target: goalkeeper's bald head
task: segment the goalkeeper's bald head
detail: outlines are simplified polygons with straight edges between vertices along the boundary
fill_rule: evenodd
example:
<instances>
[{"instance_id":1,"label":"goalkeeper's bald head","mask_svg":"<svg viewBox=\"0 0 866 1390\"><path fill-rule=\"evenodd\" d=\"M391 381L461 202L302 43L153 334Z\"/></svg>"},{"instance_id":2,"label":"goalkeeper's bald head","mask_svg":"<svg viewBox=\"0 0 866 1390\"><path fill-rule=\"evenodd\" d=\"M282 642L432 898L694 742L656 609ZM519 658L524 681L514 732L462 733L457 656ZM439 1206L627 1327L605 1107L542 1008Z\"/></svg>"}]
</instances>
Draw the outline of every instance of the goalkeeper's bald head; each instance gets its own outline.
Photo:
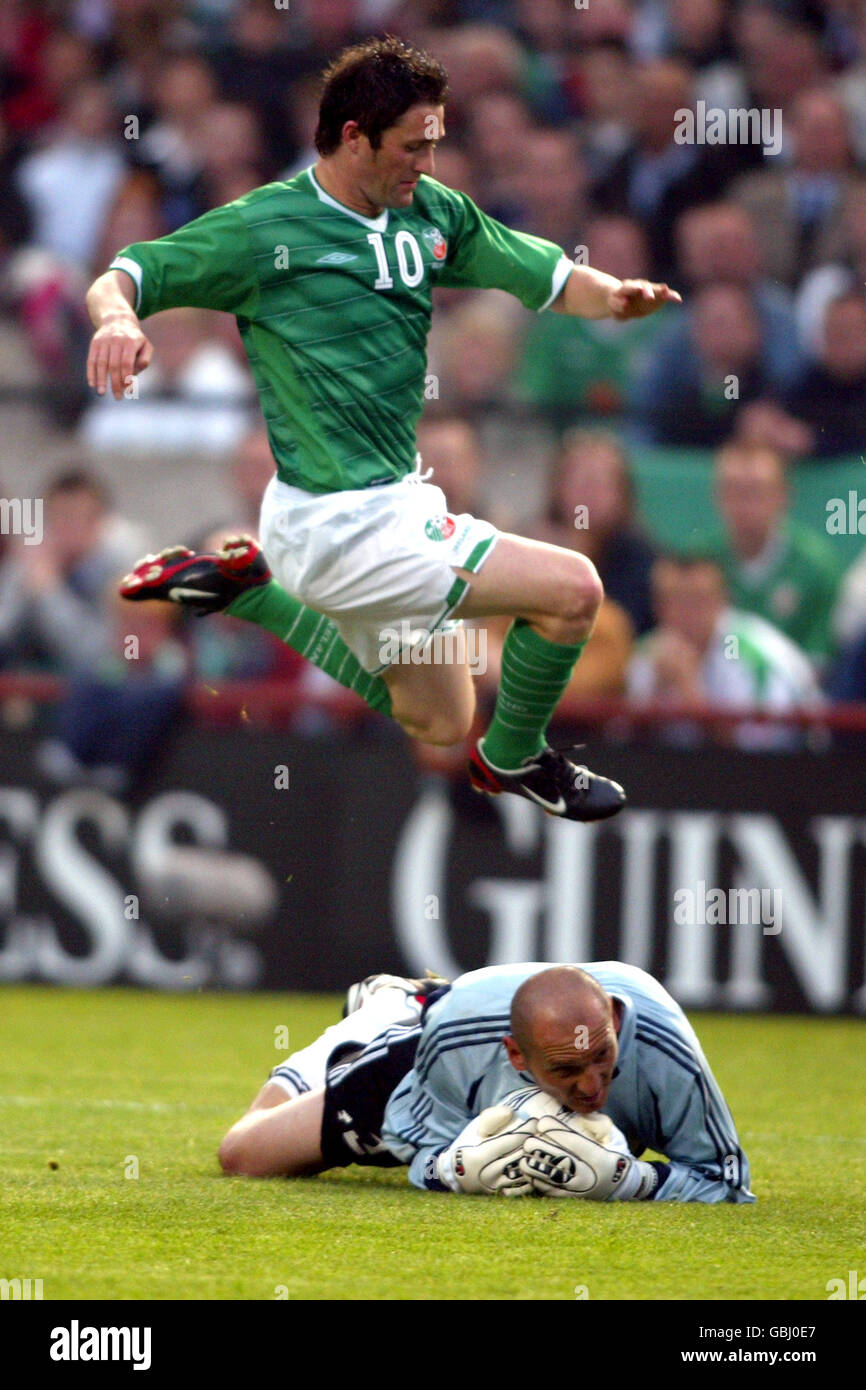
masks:
<instances>
[{"instance_id":1,"label":"goalkeeper's bald head","mask_svg":"<svg viewBox=\"0 0 866 1390\"><path fill-rule=\"evenodd\" d=\"M582 1111L600 1109L606 1099L618 1056L619 1011L613 999L592 976L577 966L563 965L541 970L524 982L515 993L511 1009L511 1034L504 1042L514 1069L531 1074L538 1085L569 1108Z\"/></svg>"},{"instance_id":2,"label":"goalkeeper's bald head","mask_svg":"<svg viewBox=\"0 0 866 1390\"><path fill-rule=\"evenodd\" d=\"M539 1025L560 1022L566 1031L573 1035L576 1026L585 1021L583 1015L609 1016L612 999L594 978L578 966L564 965L549 968L529 977L516 991L511 1006L511 1032L523 1051L532 1051Z\"/></svg>"}]
</instances>

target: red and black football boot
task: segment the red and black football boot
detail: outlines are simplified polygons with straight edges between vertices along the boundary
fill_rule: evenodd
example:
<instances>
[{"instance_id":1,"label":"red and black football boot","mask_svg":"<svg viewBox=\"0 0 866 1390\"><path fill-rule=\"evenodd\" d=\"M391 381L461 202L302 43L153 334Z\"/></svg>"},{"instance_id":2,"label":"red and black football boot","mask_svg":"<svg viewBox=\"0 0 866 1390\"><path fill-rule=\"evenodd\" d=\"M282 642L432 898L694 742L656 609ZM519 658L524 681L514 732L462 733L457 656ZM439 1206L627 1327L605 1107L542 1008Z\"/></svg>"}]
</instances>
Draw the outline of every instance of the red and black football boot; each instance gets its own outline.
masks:
<instances>
[{"instance_id":1,"label":"red and black football boot","mask_svg":"<svg viewBox=\"0 0 866 1390\"><path fill-rule=\"evenodd\" d=\"M200 616L223 610L244 591L269 583L272 576L259 546L251 536L228 537L219 553L197 553L183 546L170 547L156 554L145 556L119 584L120 596L133 601L164 600L188 608Z\"/></svg>"},{"instance_id":2,"label":"red and black football boot","mask_svg":"<svg viewBox=\"0 0 866 1390\"><path fill-rule=\"evenodd\" d=\"M492 796L510 792L532 800L548 814L570 820L586 822L604 819L617 814L625 805L626 797L623 789L618 783L592 773L587 767L575 764L562 753L547 747L536 756L525 760L519 769L513 771L494 768L485 758L479 743L474 747L469 760L470 781L474 790Z\"/></svg>"}]
</instances>

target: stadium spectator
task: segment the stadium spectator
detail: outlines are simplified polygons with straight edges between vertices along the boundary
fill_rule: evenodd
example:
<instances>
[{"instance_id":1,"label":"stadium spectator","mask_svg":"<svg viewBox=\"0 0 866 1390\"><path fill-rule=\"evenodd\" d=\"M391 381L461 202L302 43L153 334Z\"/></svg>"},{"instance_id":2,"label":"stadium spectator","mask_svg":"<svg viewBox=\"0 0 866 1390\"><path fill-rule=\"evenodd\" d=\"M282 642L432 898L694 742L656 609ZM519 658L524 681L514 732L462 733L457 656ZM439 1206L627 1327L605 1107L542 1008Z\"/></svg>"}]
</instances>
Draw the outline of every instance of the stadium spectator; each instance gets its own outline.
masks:
<instances>
[{"instance_id":1,"label":"stadium spectator","mask_svg":"<svg viewBox=\"0 0 866 1390\"><path fill-rule=\"evenodd\" d=\"M593 185L603 183L612 167L625 153L631 144L632 130L628 118L630 85L635 81L634 63L631 56L621 44L613 42L600 42L590 45L580 45L576 52L566 53L561 60L566 66L563 84L571 113L581 118L581 136L585 157Z\"/></svg>"},{"instance_id":2,"label":"stadium spectator","mask_svg":"<svg viewBox=\"0 0 866 1390\"><path fill-rule=\"evenodd\" d=\"M749 446L765 447L777 452L788 461L808 456L814 441L814 432L811 427L796 418L772 400L759 400L743 406L734 420L733 441Z\"/></svg>"},{"instance_id":3,"label":"stadium spectator","mask_svg":"<svg viewBox=\"0 0 866 1390\"><path fill-rule=\"evenodd\" d=\"M68 689L52 714L53 734L38 746L37 761L42 774L62 783L92 783L112 792L124 791L150 774L168 735L180 713L187 683L188 667L186 655L175 634L177 614L159 604L142 604L130 618L127 606L122 606L113 584L106 598L107 644L94 668L74 673Z\"/></svg>"},{"instance_id":4,"label":"stadium spectator","mask_svg":"<svg viewBox=\"0 0 866 1390\"><path fill-rule=\"evenodd\" d=\"M213 67L222 97L232 104L241 104L254 113L261 132L265 162L271 173L293 159L298 151L297 133L292 116L292 108L296 95L295 81L317 65L308 53L290 42L297 13L260 0L256 3L235 5L229 17L227 41L224 35L213 46Z\"/></svg>"},{"instance_id":5,"label":"stadium spectator","mask_svg":"<svg viewBox=\"0 0 866 1390\"><path fill-rule=\"evenodd\" d=\"M798 333L805 349L811 358L819 358L824 347L826 310L830 302L851 290L866 283L866 180L860 177L850 185L845 196L835 242L828 237L826 260L805 275L797 286L796 301Z\"/></svg>"},{"instance_id":6,"label":"stadium spectator","mask_svg":"<svg viewBox=\"0 0 866 1390\"><path fill-rule=\"evenodd\" d=\"M691 108L691 73L684 64L671 60L654 60L638 68L629 96L633 136L628 147L594 186L591 196L600 211L632 216L640 220L647 233L653 259L653 272L659 279L672 279L674 272L673 228L677 219L685 209L717 195L729 174L726 159L717 152L723 147L676 142L677 113Z\"/></svg>"},{"instance_id":7,"label":"stadium spectator","mask_svg":"<svg viewBox=\"0 0 866 1390\"><path fill-rule=\"evenodd\" d=\"M676 285L692 293L705 286L720 282L736 285L748 292L761 327L763 351L774 384L782 386L792 383L804 365L804 353L799 343L792 294L764 273L762 244L757 234L753 218L743 207L729 201L706 204L690 209L678 220L675 231L677 254ZM675 324L667 324L654 349L655 358L678 360L688 353L691 315L687 296L683 314Z\"/></svg>"},{"instance_id":8,"label":"stadium spectator","mask_svg":"<svg viewBox=\"0 0 866 1390\"><path fill-rule=\"evenodd\" d=\"M666 328L662 320L649 319L620 324L588 319L572 325L556 315L542 314L531 324L523 343L516 378L519 393L560 425L621 416L625 412L634 376L648 367ZM644 277L649 274L649 254L645 234L636 220L617 216L600 216L585 225L585 248L575 248L575 254L584 254L591 263L623 279L628 266L634 267L634 274Z\"/></svg>"},{"instance_id":9,"label":"stadium spectator","mask_svg":"<svg viewBox=\"0 0 866 1390\"><path fill-rule=\"evenodd\" d=\"M863 550L845 572L840 585L832 620L832 630L839 647L850 647L866 634L866 550Z\"/></svg>"},{"instance_id":10,"label":"stadium spectator","mask_svg":"<svg viewBox=\"0 0 866 1390\"><path fill-rule=\"evenodd\" d=\"M31 221L29 209L19 187L16 175L18 156L12 137L0 114L0 275L11 252L27 240L30 233Z\"/></svg>"},{"instance_id":11,"label":"stadium spectator","mask_svg":"<svg viewBox=\"0 0 866 1390\"><path fill-rule=\"evenodd\" d=\"M823 42L823 18L814 12L817 8L798 2L790 5L770 0L749 0L733 9L731 21L739 60L748 90L748 105L763 109L788 109L800 94L826 82L829 73Z\"/></svg>"},{"instance_id":12,"label":"stadium spectator","mask_svg":"<svg viewBox=\"0 0 866 1390\"><path fill-rule=\"evenodd\" d=\"M788 484L784 459L771 448L731 443L716 454L715 489L721 530L705 538L704 549L716 557L722 567L733 604L739 609L754 613L776 626L819 666L825 662L833 645L831 616L838 590L841 569L828 539L791 517Z\"/></svg>"},{"instance_id":13,"label":"stadium spectator","mask_svg":"<svg viewBox=\"0 0 866 1390\"><path fill-rule=\"evenodd\" d=\"M95 258L95 266L109 263L117 248L138 239L156 239L168 231L162 216L159 184L154 172L139 168L130 171L119 189L102 225L100 241Z\"/></svg>"},{"instance_id":14,"label":"stadium spectator","mask_svg":"<svg viewBox=\"0 0 866 1390\"><path fill-rule=\"evenodd\" d=\"M519 178L514 197L515 205L514 219L521 227L567 248L575 244L588 212L587 198L588 176L577 139L570 131L541 130L530 131L520 144Z\"/></svg>"},{"instance_id":15,"label":"stadium spectator","mask_svg":"<svg viewBox=\"0 0 866 1390\"><path fill-rule=\"evenodd\" d=\"M118 579L128 568L143 542L141 532L111 513L106 490L94 476L79 468L72 468L56 476L45 490L43 532L41 544L16 543L0 566L0 667L28 666L68 675L92 670L111 650L111 630L104 599L107 584Z\"/></svg>"},{"instance_id":16,"label":"stadium spectator","mask_svg":"<svg viewBox=\"0 0 866 1390\"><path fill-rule=\"evenodd\" d=\"M191 52L171 57L162 69L154 95L155 118L143 132L134 152L138 162L156 173L162 192L162 218L170 231L207 210L208 206L201 183L204 161L203 146L210 116L217 99L217 85L211 66L202 56Z\"/></svg>"},{"instance_id":17,"label":"stadium spectator","mask_svg":"<svg viewBox=\"0 0 866 1390\"><path fill-rule=\"evenodd\" d=\"M55 136L48 143L23 159L18 171L18 182L33 219L33 244L51 253L63 264L86 272L92 265L103 222L125 176L124 152L113 130L114 114L110 96L103 82L86 79L64 95L61 122Z\"/></svg>"},{"instance_id":18,"label":"stadium spectator","mask_svg":"<svg viewBox=\"0 0 866 1390\"><path fill-rule=\"evenodd\" d=\"M670 0L664 17L667 25L665 50L668 54L688 63L695 73L695 95L706 99L708 90L712 91L711 104L722 83L737 96L739 83L736 71L736 51L730 29L730 6L723 0Z\"/></svg>"},{"instance_id":19,"label":"stadium spectator","mask_svg":"<svg viewBox=\"0 0 866 1390\"><path fill-rule=\"evenodd\" d=\"M615 436L604 431L572 430L563 437L555 463L549 513L530 533L537 539L578 550L592 560L602 579L605 592L590 642L573 672L557 713L560 719L574 718L580 698L623 695L635 631L645 631L651 624L649 576L655 552L635 524L633 491L626 454ZM487 668L479 681L481 691L492 696L499 678L501 648L507 625L491 618L487 623Z\"/></svg>"},{"instance_id":20,"label":"stadium spectator","mask_svg":"<svg viewBox=\"0 0 866 1390\"><path fill-rule=\"evenodd\" d=\"M444 27L431 30L427 37L431 50L435 51L448 72L449 80L448 115L449 128L456 135L461 134L475 98L489 93L520 92L523 78L525 54L519 40L508 29L485 23L461 25L457 28Z\"/></svg>"},{"instance_id":21,"label":"stadium spectator","mask_svg":"<svg viewBox=\"0 0 866 1390\"><path fill-rule=\"evenodd\" d=\"M252 390L251 379L237 349L221 339L213 318L205 310L184 309L167 311L153 321L151 335L160 355L155 370L139 383L136 377L127 389L137 392L135 409L125 411L108 397L92 402L81 420L81 436L90 448L117 451L158 449L176 452L203 451L227 452L236 446L245 431Z\"/></svg>"},{"instance_id":22,"label":"stadium spectator","mask_svg":"<svg viewBox=\"0 0 866 1390\"><path fill-rule=\"evenodd\" d=\"M862 631L851 642L840 645L837 655L827 675L826 690L830 699L837 702L866 703L866 632ZM866 742L866 732L852 730L834 733L834 746L845 748L862 753Z\"/></svg>"},{"instance_id":23,"label":"stadium spectator","mask_svg":"<svg viewBox=\"0 0 866 1390\"><path fill-rule=\"evenodd\" d=\"M738 710L758 707L765 712L780 713L817 707L821 694L808 658L777 628L759 616L731 607L722 568L714 558L694 555L660 558L653 568L653 600L658 625L639 642L628 669L628 694L635 702L656 702L684 708L705 706ZM747 749L783 749L797 746L801 741L795 729L743 721L726 732L721 724L717 735ZM700 740L699 730L685 717L666 723L664 737L675 743L692 744Z\"/></svg>"},{"instance_id":24,"label":"stadium spectator","mask_svg":"<svg viewBox=\"0 0 866 1390\"><path fill-rule=\"evenodd\" d=\"M558 0L514 0L509 9L511 22L524 47L523 85L535 117L546 124L558 126L568 118L569 106L564 81L569 52L573 47L571 40L571 15L568 7L560 4Z\"/></svg>"},{"instance_id":25,"label":"stadium spectator","mask_svg":"<svg viewBox=\"0 0 866 1390\"><path fill-rule=\"evenodd\" d=\"M450 413L430 413L422 417L417 432L418 448L422 458L422 470L432 469L432 480L445 494L450 512L455 515L465 512L474 513L483 507L484 462L478 428L467 418Z\"/></svg>"},{"instance_id":26,"label":"stadium spectator","mask_svg":"<svg viewBox=\"0 0 866 1390\"><path fill-rule=\"evenodd\" d=\"M524 215L521 201L522 181L527 165L524 146L534 129L530 110L524 98L513 92L494 92L478 96L472 101L467 114L466 150L474 171L477 192L486 211L500 220L516 219ZM442 172L437 163L437 176L441 182L455 186ZM448 143L442 146L442 153L447 152Z\"/></svg>"},{"instance_id":27,"label":"stadium spectator","mask_svg":"<svg viewBox=\"0 0 866 1390\"><path fill-rule=\"evenodd\" d=\"M576 429L563 435L554 466L550 510L537 538L579 550L595 563L607 596L625 609L637 634L645 633L652 624L650 575L656 552L636 522L634 489L626 451L616 436L609 432Z\"/></svg>"},{"instance_id":28,"label":"stadium spectator","mask_svg":"<svg viewBox=\"0 0 866 1390\"><path fill-rule=\"evenodd\" d=\"M813 432L812 453L816 458L831 458L847 454L862 455L866 441L866 298L859 286L843 294L829 303L825 311L825 324L820 359L806 369L788 394L787 405L789 412L811 427Z\"/></svg>"},{"instance_id":29,"label":"stadium spectator","mask_svg":"<svg viewBox=\"0 0 866 1390\"><path fill-rule=\"evenodd\" d=\"M439 181L447 186L466 193L476 202L481 196L476 179L474 166L467 153L454 144L444 144L437 152L436 176ZM463 293L458 291L441 291L436 293L454 294Z\"/></svg>"},{"instance_id":30,"label":"stadium spectator","mask_svg":"<svg viewBox=\"0 0 866 1390\"><path fill-rule=\"evenodd\" d=\"M362 15L358 0L300 0L298 7L304 27L303 47L307 61L317 72L327 63L333 59L335 53L356 40L365 37L370 25ZM271 0L244 0L245 8L252 11L259 7L265 10L271 6Z\"/></svg>"},{"instance_id":31,"label":"stadium spectator","mask_svg":"<svg viewBox=\"0 0 866 1390\"><path fill-rule=\"evenodd\" d=\"M0 15L0 109L4 121L14 135L38 129L56 116L56 110L46 85L43 66L45 49L52 31L51 19L47 15L38 13L24 0L7 0Z\"/></svg>"},{"instance_id":32,"label":"stadium spectator","mask_svg":"<svg viewBox=\"0 0 866 1390\"><path fill-rule=\"evenodd\" d=\"M267 181L269 173L257 114L253 108L238 102L215 102L209 113L207 125L201 133L200 144L202 160L201 181L201 199L209 206L219 206L238 197Z\"/></svg>"},{"instance_id":33,"label":"stadium spectator","mask_svg":"<svg viewBox=\"0 0 866 1390\"><path fill-rule=\"evenodd\" d=\"M719 282L702 287L691 298L685 351L678 356L666 353L654 358L636 383L633 399L633 431L644 441L660 444L699 447L717 446L730 436L743 405L769 396L783 384L774 378L774 365L766 351L762 326L752 295L744 287Z\"/></svg>"},{"instance_id":34,"label":"stadium spectator","mask_svg":"<svg viewBox=\"0 0 866 1390\"><path fill-rule=\"evenodd\" d=\"M821 88L800 93L786 118L794 148L792 162L788 168L754 171L733 182L729 196L750 212L763 246L763 261L770 276L791 286L804 271L825 259L838 237L843 202L854 175L847 115L843 104L830 90Z\"/></svg>"},{"instance_id":35,"label":"stadium spectator","mask_svg":"<svg viewBox=\"0 0 866 1390\"><path fill-rule=\"evenodd\" d=\"M847 14L835 14L833 24L842 49L837 62L837 74L833 80L833 89L845 105L848 116L852 143L858 163L862 166L866 161L866 17L861 7L852 6ZM842 38L842 26L847 27L848 33Z\"/></svg>"},{"instance_id":36,"label":"stadium spectator","mask_svg":"<svg viewBox=\"0 0 866 1390\"><path fill-rule=\"evenodd\" d=\"M474 293L465 298L437 323L435 319L429 336L428 361L433 368L427 379L428 400L445 397L461 411L471 412L501 407L504 401L515 398L516 392L513 381L518 349L519 333L523 323L516 301L502 292L492 291L480 297Z\"/></svg>"},{"instance_id":37,"label":"stadium spectator","mask_svg":"<svg viewBox=\"0 0 866 1390\"><path fill-rule=\"evenodd\" d=\"M7 0L0 22L0 61L2 65L2 97L4 117L12 132L28 139L40 136L60 117L67 95L79 84L95 77L98 65L95 47L86 37L67 28L58 28L53 17L37 14L34 6Z\"/></svg>"}]
</instances>

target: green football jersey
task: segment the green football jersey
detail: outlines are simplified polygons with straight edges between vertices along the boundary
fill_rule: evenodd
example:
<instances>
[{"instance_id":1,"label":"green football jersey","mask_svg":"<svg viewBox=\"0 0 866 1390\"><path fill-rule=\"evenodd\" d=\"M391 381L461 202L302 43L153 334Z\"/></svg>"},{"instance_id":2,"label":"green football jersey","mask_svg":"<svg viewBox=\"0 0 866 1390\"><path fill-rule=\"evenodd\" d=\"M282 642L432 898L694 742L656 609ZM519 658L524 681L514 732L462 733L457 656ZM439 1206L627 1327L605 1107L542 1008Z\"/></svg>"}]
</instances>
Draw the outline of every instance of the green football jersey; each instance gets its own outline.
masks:
<instances>
[{"instance_id":1,"label":"green football jersey","mask_svg":"<svg viewBox=\"0 0 866 1390\"><path fill-rule=\"evenodd\" d=\"M760 575L750 574L737 558L726 535L718 532L706 542L704 549L716 557L724 571L732 604L737 608L761 616L781 630L814 660L823 661L831 654L833 640L832 616L841 578L841 568L826 538L790 518L782 525L775 557Z\"/></svg>"},{"instance_id":2,"label":"green football jersey","mask_svg":"<svg viewBox=\"0 0 866 1390\"><path fill-rule=\"evenodd\" d=\"M136 311L142 319L167 308L193 305L235 314L260 399L280 479L318 494L397 480L416 466L415 428L423 407L426 377L426 349L434 286L498 288L514 294L528 309L543 310L560 291L572 267L560 248L545 240L506 228L482 212L467 196L422 175L409 208L384 210L377 218L364 217L328 196L310 168L287 182L269 184L206 214L162 239L128 246L111 263L136 281Z\"/></svg>"}]
</instances>

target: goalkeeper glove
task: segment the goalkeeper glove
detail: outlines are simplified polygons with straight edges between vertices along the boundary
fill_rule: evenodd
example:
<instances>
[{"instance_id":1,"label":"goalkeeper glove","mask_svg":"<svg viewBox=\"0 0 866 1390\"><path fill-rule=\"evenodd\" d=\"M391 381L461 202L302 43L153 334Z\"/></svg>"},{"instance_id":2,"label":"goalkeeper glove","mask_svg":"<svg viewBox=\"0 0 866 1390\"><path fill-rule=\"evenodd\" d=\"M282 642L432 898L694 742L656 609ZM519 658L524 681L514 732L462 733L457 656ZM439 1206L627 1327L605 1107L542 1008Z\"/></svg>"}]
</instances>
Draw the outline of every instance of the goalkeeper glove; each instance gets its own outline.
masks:
<instances>
[{"instance_id":1,"label":"goalkeeper glove","mask_svg":"<svg viewBox=\"0 0 866 1390\"><path fill-rule=\"evenodd\" d=\"M531 1181L533 1190L540 1195L583 1198L596 1201L619 1200L645 1200L652 1196L659 1184L659 1174L653 1164L637 1160L627 1154L599 1143L577 1129L565 1125L555 1117L547 1116L538 1119L536 1135L526 1138L518 1167L520 1172Z\"/></svg>"},{"instance_id":2,"label":"goalkeeper glove","mask_svg":"<svg viewBox=\"0 0 866 1390\"><path fill-rule=\"evenodd\" d=\"M447 1149L428 1160L425 1182L431 1187L444 1186L452 1191L476 1194L500 1193L510 1196L526 1195L532 1191L531 1177L520 1172L519 1162L524 1152L524 1142L535 1130L536 1118L520 1118L506 1105L497 1105L486 1109L470 1123Z\"/></svg>"}]
</instances>

